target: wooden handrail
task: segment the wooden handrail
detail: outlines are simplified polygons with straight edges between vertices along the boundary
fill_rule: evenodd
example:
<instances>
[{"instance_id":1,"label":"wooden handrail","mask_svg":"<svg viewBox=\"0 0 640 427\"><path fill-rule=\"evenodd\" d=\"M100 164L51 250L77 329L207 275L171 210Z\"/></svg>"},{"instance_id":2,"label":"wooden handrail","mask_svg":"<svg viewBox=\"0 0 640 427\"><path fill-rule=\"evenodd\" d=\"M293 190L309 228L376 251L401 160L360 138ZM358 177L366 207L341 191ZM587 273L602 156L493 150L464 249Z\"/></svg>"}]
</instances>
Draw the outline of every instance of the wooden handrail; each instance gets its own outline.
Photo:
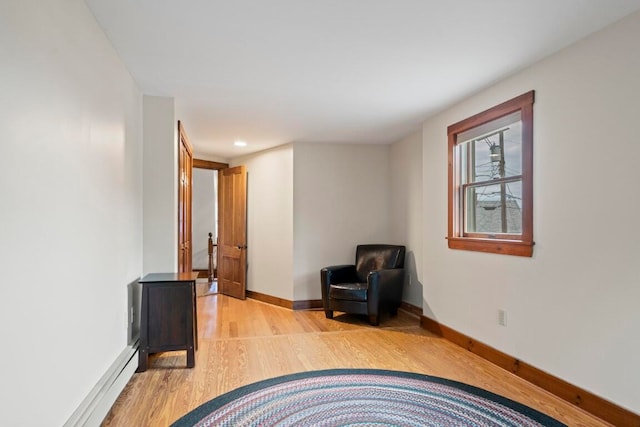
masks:
<instances>
[{"instance_id":1,"label":"wooden handrail","mask_svg":"<svg viewBox=\"0 0 640 427\"><path fill-rule=\"evenodd\" d=\"M213 243L212 233L210 231L208 234L209 238L208 239L208 279L209 283L213 282L215 275L215 271L214 258L213 254L214 252L214 248L217 248L217 244Z\"/></svg>"}]
</instances>

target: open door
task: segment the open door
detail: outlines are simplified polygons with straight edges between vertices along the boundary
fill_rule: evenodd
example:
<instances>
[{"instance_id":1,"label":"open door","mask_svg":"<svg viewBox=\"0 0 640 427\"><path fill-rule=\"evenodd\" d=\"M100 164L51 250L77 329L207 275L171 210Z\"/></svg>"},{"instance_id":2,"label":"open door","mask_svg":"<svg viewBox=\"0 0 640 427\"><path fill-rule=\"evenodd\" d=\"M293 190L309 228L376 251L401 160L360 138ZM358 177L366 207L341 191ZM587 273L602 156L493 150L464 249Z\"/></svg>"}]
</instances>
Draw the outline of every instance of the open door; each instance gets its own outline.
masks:
<instances>
[{"instance_id":1,"label":"open door","mask_svg":"<svg viewBox=\"0 0 640 427\"><path fill-rule=\"evenodd\" d=\"M193 150L183 125L178 120L179 148L178 171L178 272L192 272L192 267L192 178Z\"/></svg>"},{"instance_id":2,"label":"open door","mask_svg":"<svg viewBox=\"0 0 640 427\"><path fill-rule=\"evenodd\" d=\"M247 252L246 195L247 183L245 165L219 170L218 192L219 204L218 279L219 291L223 294L242 299L246 299L246 256Z\"/></svg>"}]
</instances>

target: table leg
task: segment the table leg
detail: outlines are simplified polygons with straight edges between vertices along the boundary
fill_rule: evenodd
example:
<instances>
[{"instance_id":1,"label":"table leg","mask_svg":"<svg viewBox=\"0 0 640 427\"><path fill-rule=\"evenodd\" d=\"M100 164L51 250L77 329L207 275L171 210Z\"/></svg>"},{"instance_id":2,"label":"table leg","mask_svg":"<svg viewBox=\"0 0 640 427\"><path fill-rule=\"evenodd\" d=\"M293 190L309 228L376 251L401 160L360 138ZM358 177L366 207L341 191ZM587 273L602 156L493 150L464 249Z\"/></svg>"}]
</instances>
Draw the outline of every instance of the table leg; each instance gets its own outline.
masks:
<instances>
[{"instance_id":1,"label":"table leg","mask_svg":"<svg viewBox=\"0 0 640 427\"><path fill-rule=\"evenodd\" d=\"M195 351L193 346L190 346L187 350L187 367L189 368L193 368L195 365Z\"/></svg>"},{"instance_id":2,"label":"table leg","mask_svg":"<svg viewBox=\"0 0 640 427\"><path fill-rule=\"evenodd\" d=\"M139 351L139 362L138 367L136 372L144 372L147 370L148 364L148 351L144 349L140 348L139 347L138 353Z\"/></svg>"}]
</instances>

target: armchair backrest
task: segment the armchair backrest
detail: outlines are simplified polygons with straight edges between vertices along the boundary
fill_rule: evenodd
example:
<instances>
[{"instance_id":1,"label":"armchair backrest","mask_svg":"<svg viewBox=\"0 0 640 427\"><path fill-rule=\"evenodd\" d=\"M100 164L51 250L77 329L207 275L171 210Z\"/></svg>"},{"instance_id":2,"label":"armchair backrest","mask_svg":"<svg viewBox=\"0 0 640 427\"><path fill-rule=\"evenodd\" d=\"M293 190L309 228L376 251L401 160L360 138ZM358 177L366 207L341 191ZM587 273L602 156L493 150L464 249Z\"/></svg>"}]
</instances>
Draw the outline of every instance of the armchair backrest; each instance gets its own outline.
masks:
<instances>
[{"instance_id":1,"label":"armchair backrest","mask_svg":"<svg viewBox=\"0 0 640 427\"><path fill-rule=\"evenodd\" d=\"M380 269L403 268L404 264L405 250L404 246L380 244L372 244L368 245L358 245L356 251L356 258L355 265L359 282L366 282L369 272Z\"/></svg>"}]
</instances>

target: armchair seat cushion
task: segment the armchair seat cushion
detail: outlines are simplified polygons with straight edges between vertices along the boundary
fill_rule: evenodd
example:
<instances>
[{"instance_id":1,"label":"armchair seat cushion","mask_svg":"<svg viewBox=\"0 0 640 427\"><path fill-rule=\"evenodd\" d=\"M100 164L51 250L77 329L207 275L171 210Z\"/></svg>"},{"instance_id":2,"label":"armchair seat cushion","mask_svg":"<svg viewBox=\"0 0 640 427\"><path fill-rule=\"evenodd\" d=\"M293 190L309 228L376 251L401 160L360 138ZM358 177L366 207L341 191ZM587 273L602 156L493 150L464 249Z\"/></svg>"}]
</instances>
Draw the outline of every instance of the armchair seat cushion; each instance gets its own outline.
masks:
<instances>
[{"instance_id":1,"label":"armchair seat cushion","mask_svg":"<svg viewBox=\"0 0 640 427\"><path fill-rule=\"evenodd\" d=\"M334 284L330 285L329 290L329 297L332 299L342 300L361 301L367 301L368 283L342 283L340 284Z\"/></svg>"}]
</instances>

